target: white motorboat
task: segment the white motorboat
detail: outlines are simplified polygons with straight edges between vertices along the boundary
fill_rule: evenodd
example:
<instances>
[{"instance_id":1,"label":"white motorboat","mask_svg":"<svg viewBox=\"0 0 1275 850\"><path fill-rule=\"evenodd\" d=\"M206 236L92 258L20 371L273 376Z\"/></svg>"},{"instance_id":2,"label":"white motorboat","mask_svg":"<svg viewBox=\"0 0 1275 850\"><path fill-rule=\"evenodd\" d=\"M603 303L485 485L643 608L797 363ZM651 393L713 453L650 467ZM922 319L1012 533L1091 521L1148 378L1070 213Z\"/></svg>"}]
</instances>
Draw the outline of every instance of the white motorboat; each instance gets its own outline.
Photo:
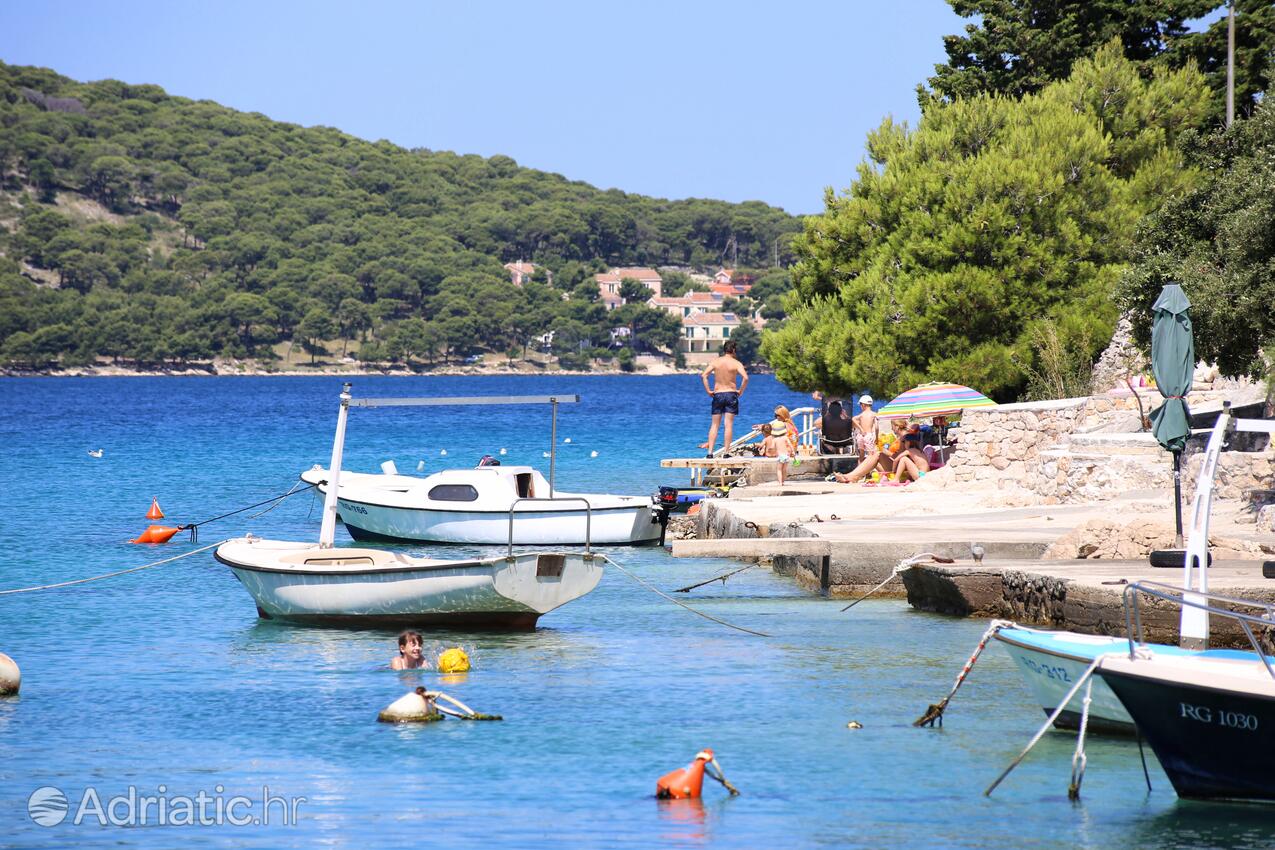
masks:
<instances>
[{"instance_id":1,"label":"white motorboat","mask_svg":"<svg viewBox=\"0 0 1275 850\"><path fill-rule=\"evenodd\" d=\"M330 467L334 472L325 497L319 543L266 540L250 536L227 541L216 548L215 558L229 567L255 600L260 617L321 625L381 627L399 626L532 629L541 615L591 591L600 580L607 558L592 553L587 535L583 553L514 553L512 543L503 557L448 559L419 558L385 550L334 546L346 419L351 400L348 382L342 393Z\"/></svg>"},{"instance_id":2,"label":"white motorboat","mask_svg":"<svg viewBox=\"0 0 1275 850\"><path fill-rule=\"evenodd\" d=\"M659 543L668 514L649 497L555 491L541 474L530 466L482 466L474 468L445 470L426 476L341 472L338 497L338 515L355 541L409 541L504 545L580 545L589 539L594 544L623 545ZM327 494L329 471L318 466L301 474L301 480Z\"/></svg>"},{"instance_id":3,"label":"white motorboat","mask_svg":"<svg viewBox=\"0 0 1275 850\"><path fill-rule=\"evenodd\" d=\"M277 541L248 537L228 541L216 549L216 559L229 566L256 602L258 613L263 619L278 619L314 625L376 627L442 627L521 630L533 630L540 616L591 591L599 583L606 559L599 554L532 553L464 560L416 558L388 550L347 547L322 548L311 543Z\"/></svg>"}]
</instances>

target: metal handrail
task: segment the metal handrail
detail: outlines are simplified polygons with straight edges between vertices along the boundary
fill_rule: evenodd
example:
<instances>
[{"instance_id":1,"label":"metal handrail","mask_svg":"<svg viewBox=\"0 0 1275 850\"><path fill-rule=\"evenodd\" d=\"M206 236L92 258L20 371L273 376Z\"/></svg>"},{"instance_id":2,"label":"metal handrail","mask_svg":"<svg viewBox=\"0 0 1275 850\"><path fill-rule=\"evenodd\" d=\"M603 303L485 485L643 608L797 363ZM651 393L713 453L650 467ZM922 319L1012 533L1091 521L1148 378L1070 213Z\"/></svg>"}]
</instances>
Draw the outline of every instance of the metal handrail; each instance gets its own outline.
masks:
<instances>
[{"instance_id":1,"label":"metal handrail","mask_svg":"<svg viewBox=\"0 0 1275 850\"><path fill-rule=\"evenodd\" d=\"M1186 591L1171 585L1149 581L1131 583L1122 591L1130 658L1134 660L1136 646L1145 644L1139 603L1140 593L1175 604L1203 610L1238 622L1269 675L1275 680L1275 668L1250 626L1252 624L1267 628L1275 627L1275 604L1262 602L1205 591ZM1224 608L1187 598L1188 594L1193 597L1260 609L1265 613L1258 615ZM1134 639L1136 627L1137 643Z\"/></svg>"},{"instance_id":2,"label":"metal handrail","mask_svg":"<svg viewBox=\"0 0 1275 850\"><path fill-rule=\"evenodd\" d=\"M804 427L798 426L798 439L799 445L814 445L814 436L816 432L814 425L814 414L819 409L812 407L803 407L790 410L790 415L795 419L800 416L805 418ZM746 444L762 436L761 432L755 428L744 435L736 439L730 445L714 450L712 457L723 457L729 452L742 447Z\"/></svg>"},{"instance_id":3,"label":"metal handrail","mask_svg":"<svg viewBox=\"0 0 1275 850\"><path fill-rule=\"evenodd\" d=\"M582 502L586 508L586 525L585 556L591 556L591 505L587 499L577 496L570 497L520 497L511 502L509 513L508 558L513 559L513 546L515 506L523 502Z\"/></svg>"}]
</instances>

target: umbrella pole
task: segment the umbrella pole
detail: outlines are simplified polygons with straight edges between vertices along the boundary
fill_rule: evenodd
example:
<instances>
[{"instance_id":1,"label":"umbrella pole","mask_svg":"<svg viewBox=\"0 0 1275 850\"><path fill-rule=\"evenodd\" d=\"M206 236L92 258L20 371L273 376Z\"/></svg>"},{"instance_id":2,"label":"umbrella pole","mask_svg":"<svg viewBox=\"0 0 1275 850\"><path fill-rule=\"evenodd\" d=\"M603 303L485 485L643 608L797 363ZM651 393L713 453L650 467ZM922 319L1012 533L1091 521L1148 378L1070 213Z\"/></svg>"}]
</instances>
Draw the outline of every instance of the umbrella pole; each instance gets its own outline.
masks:
<instances>
[{"instance_id":1,"label":"umbrella pole","mask_svg":"<svg viewBox=\"0 0 1275 850\"><path fill-rule=\"evenodd\" d=\"M1174 470L1173 474L1174 482L1175 506L1176 531L1174 547L1179 550L1183 548L1183 533L1181 499L1181 470L1180 466L1181 452L1176 450L1173 454L1174 462Z\"/></svg>"}]
</instances>

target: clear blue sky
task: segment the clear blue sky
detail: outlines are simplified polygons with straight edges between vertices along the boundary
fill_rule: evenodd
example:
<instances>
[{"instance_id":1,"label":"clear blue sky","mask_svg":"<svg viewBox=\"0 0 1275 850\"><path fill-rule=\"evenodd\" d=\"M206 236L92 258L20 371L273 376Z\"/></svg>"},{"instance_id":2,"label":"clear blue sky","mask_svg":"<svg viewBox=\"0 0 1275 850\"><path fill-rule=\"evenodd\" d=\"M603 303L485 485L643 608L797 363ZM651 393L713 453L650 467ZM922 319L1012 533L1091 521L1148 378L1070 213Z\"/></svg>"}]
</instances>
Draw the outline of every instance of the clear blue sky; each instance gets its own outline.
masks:
<instances>
[{"instance_id":1,"label":"clear blue sky","mask_svg":"<svg viewBox=\"0 0 1275 850\"><path fill-rule=\"evenodd\" d=\"M790 4L681 0L677 2L451 2L379 0L372 2L179 2L9 2L0 5L0 59L11 64L40 65L81 81L108 78L162 85L168 92L300 124L333 126L365 139L487 156L504 153L526 166L552 171L596 185L662 197L708 197L736 201L759 199L800 214L821 211L824 186L846 187L863 155L864 134L888 114L914 124L918 115L914 89L944 57L941 37L964 26L944 0L877 2L821 0Z\"/></svg>"}]
</instances>

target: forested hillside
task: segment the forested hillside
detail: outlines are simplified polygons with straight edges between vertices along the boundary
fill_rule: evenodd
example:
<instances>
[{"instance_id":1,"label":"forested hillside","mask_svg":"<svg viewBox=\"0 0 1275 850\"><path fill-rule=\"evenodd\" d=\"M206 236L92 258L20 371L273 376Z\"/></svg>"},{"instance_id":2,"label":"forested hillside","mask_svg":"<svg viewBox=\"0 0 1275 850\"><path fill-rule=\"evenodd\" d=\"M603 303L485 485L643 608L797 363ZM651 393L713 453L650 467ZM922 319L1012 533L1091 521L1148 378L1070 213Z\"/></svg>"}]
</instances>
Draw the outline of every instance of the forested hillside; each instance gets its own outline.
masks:
<instances>
[{"instance_id":1,"label":"forested hillside","mask_svg":"<svg viewBox=\"0 0 1275 850\"><path fill-rule=\"evenodd\" d=\"M726 260L758 268L789 264L788 237L801 229L799 220L761 202L669 201L610 191L519 166L507 157L480 158L364 141L327 127L305 128L167 94L157 86L105 81L79 84L47 69L0 65L0 361L33 367L84 364L104 356L144 364L236 357L268 358L277 342L289 339L316 349L323 340L363 340L361 356L427 362L479 350L514 352L551 329L562 355L582 360L605 343L616 320L651 331L637 338L650 347L671 345L677 329L633 304L624 317L608 316L597 302L593 273L610 265L713 266ZM531 284L515 288L501 264L522 258L543 267Z\"/></svg>"}]
</instances>

